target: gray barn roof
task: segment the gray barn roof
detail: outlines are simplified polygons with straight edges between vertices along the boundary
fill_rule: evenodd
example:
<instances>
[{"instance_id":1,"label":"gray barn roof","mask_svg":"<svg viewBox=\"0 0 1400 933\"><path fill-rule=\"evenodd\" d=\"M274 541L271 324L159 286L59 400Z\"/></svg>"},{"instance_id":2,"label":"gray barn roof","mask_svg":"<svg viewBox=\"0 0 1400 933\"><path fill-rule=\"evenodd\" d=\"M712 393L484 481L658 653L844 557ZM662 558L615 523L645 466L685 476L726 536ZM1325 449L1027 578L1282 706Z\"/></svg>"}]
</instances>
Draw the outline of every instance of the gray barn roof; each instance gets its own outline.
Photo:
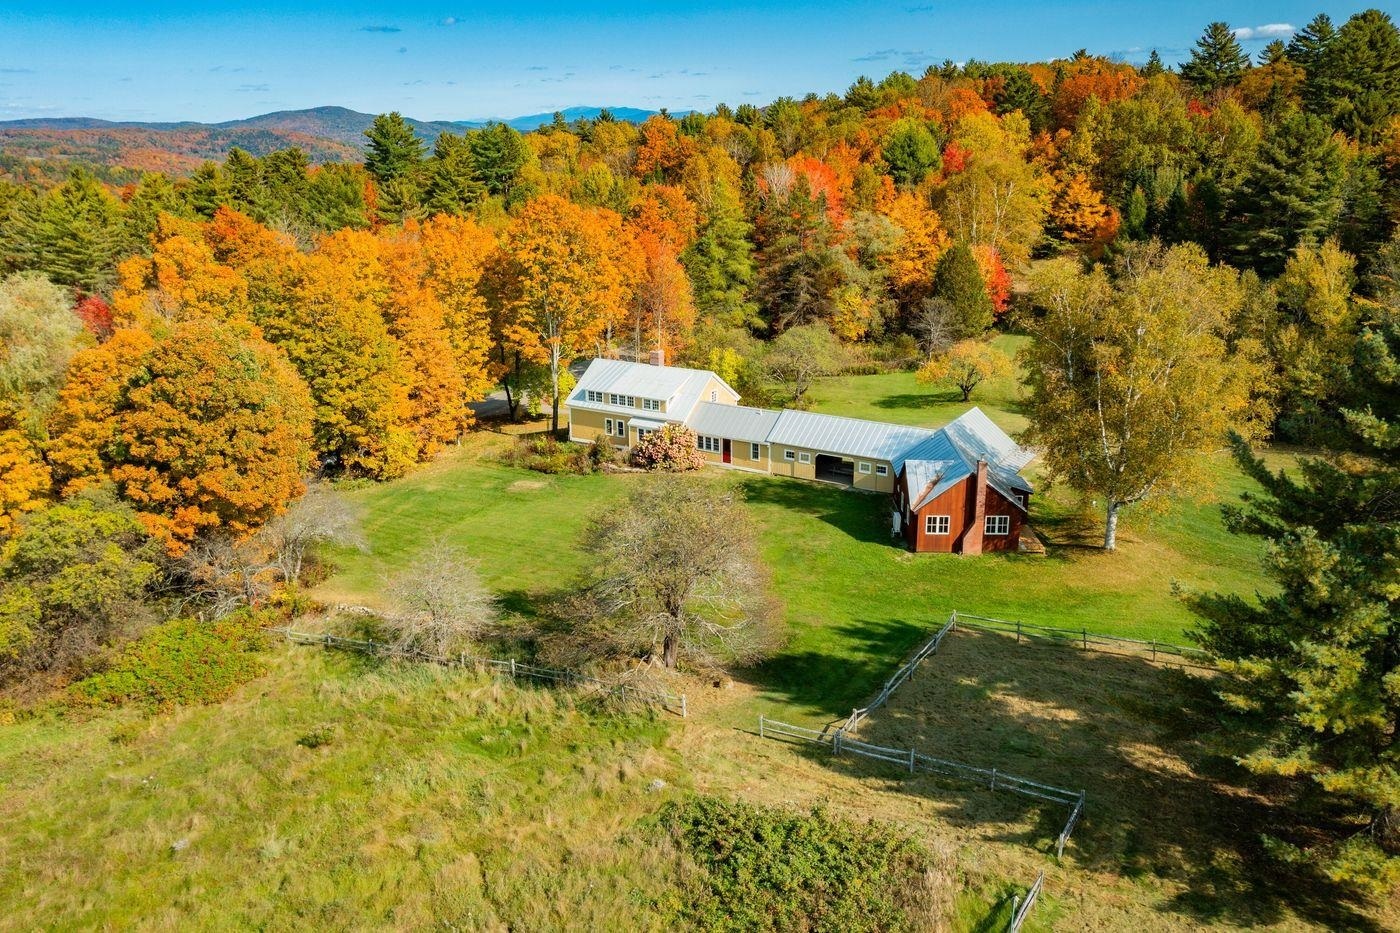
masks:
<instances>
[{"instance_id":1,"label":"gray barn roof","mask_svg":"<svg viewBox=\"0 0 1400 933\"><path fill-rule=\"evenodd\" d=\"M770 410L703 401L696 405L686 424L698 434L743 441L762 443L767 442L773 427L780 417L780 412Z\"/></svg>"},{"instance_id":2,"label":"gray barn roof","mask_svg":"<svg viewBox=\"0 0 1400 933\"><path fill-rule=\"evenodd\" d=\"M768 438L769 443L804 448L846 456L889 461L898 469L904 452L935 433L928 429L807 412L782 410Z\"/></svg>"}]
</instances>

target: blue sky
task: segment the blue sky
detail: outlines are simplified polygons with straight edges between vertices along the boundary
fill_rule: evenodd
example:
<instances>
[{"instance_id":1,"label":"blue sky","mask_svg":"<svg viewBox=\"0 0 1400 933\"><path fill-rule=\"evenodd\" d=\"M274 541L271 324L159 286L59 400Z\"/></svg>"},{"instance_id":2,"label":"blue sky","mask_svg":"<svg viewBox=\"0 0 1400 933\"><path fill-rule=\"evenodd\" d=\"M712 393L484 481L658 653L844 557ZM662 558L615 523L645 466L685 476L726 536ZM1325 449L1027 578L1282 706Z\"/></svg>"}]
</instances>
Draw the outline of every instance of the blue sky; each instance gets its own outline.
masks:
<instances>
[{"instance_id":1,"label":"blue sky","mask_svg":"<svg viewBox=\"0 0 1400 933\"><path fill-rule=\"evenodd\" d=\"M1140 62L1155 46L1169 63L1182 59L1207 22L1217 18L1258 33L1245 43L1251 51L1324 10L1340 22L1362 6L1281 2L1109 2L1105 0L915 0L758 3L735 0L679 0L647 4L520 2L284 2L273 9L229 0L135 3L5 0L0 3L0 119L83 115L118 120L228 120L274 110L335 104L373 113L393 109L424 119L508 117L584 104L708 110L720 101L765 103L780 95L843 90L859 74L881 77L896 68L919 74L927 64L953 59L1032 60L1069 54L1079 47Z\"/></svg>"}]
</instances>

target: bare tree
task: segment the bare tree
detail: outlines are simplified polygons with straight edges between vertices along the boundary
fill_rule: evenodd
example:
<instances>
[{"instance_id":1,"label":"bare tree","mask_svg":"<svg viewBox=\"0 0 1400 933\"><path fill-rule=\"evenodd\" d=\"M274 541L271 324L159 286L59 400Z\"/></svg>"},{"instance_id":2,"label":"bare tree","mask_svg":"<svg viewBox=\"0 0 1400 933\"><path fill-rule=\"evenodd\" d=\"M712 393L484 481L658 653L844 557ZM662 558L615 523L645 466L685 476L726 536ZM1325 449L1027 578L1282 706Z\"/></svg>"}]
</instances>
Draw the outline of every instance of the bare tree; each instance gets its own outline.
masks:
<instances>
[{"instance_id":1,"label":"bare tree","mask_svg":"<svg viewBox=\"0 0 1400 933\"><path fill-rule=\"evenodd\" d=\"M363 550L367 547L361 527L359 511L342 495L326 482L313 482L308 485L306 494L286 511L261 529L260 535L273 552L273 559L285 583L296 583L301 577L306 558L313 547L325 544L334 544Z\"/></svg>"},{"instance_id":2,"label":"bare tree","mask_svg":"<svg viewBox=\"0 0 1400 933\"><path fill-rule=\"evenodd\" d=\"M910 330L926 359L931 358L951 346L955 341L954 330L951 323L953 315L951 307L946 300L934 297L922 300L910 324Z\"/></svg>"},{"instance_id":3,"label":"bare tree","mask_svg":"<svg viewBox=\"0 0 1400 933\"><path fill-rule=\"evenodd\" d=\"M203 615L219 618L243 606L257 606L271 596L280 576L275 557L259 536L236 538L220 534L200 537L174 562L182 602L194 604Z\"/></svg>"},{"instance_id":4,"label":"bare tree","mask_svg":"<svg viewBox=\"0 0 1400 933\"><path fill-rule=\"evenodd\" d=\"M406 568L391 577L386 586L386 594L391 607L384 619L399 650L414 650L444 658L469 649L493 631L498 619L498 602L482 581L475 562L459 547L440 542L431 545Z\"/></svg>"},{"instance_id":5,"label":"bare tree","mask_svg":"<svg viewBox=\"0 0 1400 933\"><path fill-rule=\"evenodd\" d=\"M726 661L748 661L764 655L770 643L761 569L756 557L751 521L734 490L719 491L704 479L667 476L639 482L622 505L607 508L593 522L586 535L585 551L598 560L572 610L574 643L588 653L648 655L673 669L682 658L701 666L716 666Z\"/></svg>"}]
</instances>

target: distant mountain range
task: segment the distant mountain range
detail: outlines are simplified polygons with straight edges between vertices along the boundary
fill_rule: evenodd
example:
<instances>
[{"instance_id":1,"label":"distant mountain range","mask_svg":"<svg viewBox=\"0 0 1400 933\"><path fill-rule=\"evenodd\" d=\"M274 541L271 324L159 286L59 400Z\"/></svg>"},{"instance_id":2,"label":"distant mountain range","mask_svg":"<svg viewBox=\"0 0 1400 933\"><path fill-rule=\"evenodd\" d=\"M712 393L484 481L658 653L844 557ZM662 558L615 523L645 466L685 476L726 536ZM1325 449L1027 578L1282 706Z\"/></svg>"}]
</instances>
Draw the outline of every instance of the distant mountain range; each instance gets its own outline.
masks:
<instances>
[{"instance_id":1,"label":"distant mountain range","mask_svg":"<svg viewBox=\"0 0 1400 933\"><path fill-rule=\"evenodd\" d=\"M300 110L280 111L222 123L183 122L117 122L85 117L45 118L0 121L0 162L11 165L26 159L55 159L111 167L180 172L190 171L206 160L220 160L235 146L259 156L290 146L301 146L315 163L358 158L375 115L340 107L328 106ZM491 120L426 121L405 118L423 140L431 142L442 132L459 132L487 125ZM553 112L499 120L524 133L553 122ZM608 108L619 121L642 122L657 111L627 107ZM565 120L595 119L604 108L581 106L562 110Z\"/></svg>"}]
</instances>

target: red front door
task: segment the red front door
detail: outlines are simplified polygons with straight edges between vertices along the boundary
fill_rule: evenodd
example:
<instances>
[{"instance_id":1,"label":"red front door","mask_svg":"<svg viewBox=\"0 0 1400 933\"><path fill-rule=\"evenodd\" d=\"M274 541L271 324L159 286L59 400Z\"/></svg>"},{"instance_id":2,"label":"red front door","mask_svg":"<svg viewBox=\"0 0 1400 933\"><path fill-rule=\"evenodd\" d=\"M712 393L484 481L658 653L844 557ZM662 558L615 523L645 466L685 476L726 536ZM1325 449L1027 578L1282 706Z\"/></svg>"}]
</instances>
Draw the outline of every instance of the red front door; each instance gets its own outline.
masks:
<instances>
[{"instance_id":1,"label":"red front door","mask_svg":"<svg viewBox=\"0 0 1400 933\"><path fill-rule=\"evenodd\" d=\"M731 463L731 443L729 439L724 439L722 443L722 461L727 464Z\"/></svg>"}]
</instances>

